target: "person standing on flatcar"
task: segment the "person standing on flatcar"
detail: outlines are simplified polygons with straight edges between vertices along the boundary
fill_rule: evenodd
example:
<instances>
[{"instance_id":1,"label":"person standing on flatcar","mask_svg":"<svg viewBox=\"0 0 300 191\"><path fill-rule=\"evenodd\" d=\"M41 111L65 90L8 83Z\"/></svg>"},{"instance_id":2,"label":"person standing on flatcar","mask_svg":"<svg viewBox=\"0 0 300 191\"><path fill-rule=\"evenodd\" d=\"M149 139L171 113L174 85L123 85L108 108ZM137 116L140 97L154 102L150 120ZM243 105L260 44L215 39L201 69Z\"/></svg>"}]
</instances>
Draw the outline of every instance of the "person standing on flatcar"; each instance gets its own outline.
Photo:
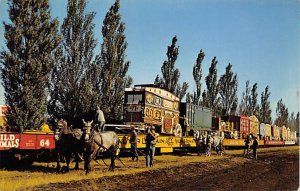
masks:
<instances>
[{"instance_id":1,"label":"person standing on flatcar","mask_svg":"<svg viewBox=\"0 0 300 191\"><path fill-rule=\"evenodd\" d=\"M137 133L134 126L133 128L132 126L130 136L130 141L129 139L131 146L132 160L135 160L135 157L137 162L139 158L139 156L137 150Z\"/></svg>"},{"instance_id":2,"label":"person standing on flatcar","mask_svg":"<svg viewBox=\"0 0 300 191\"><path fill-rule=\"evenodd\" d=\"M188 123L188 119L184 114L183 118L184 122L184 135L187 136L190 129L189 122Z\"/></svg>"},{"instance_id":3,"label":"person standing on flatcar","mask_svg":"<svg viewBox=\"0 0 300 191\"><path fill-rule=\"evenodd\" d=\"M103 130L103 129L105 122L105 118L103 112L100 108L100 106L97 106L96 110L95 119L95 123L97 127L98 132L102 132Z\"/></svg>"},{"instance_id":4,"label":"person standing on flatcar","mask_svg":"<svg viewBox=\"0 0 300 191\"><path fill-rule=\"evenodd\" d=\"M254 137L254 140L252 145L253 153L253 157L256 161L257 159L257 149L259 146L257 139L257 137Z\"/></svg>"},{"instance_id":5,"label":"person standing on flatcar","mask_svg":"<svg viewBox=\"0 0 300 191\"><path fill-rule=\"evenodd\" d=\"M152 167L154 163L155 148L158 136L159 135L155 132L155 128L153 126L150 131L146 136L146 153L145 151L146 159L146 167Z\"/></svg>"}]
</instances>

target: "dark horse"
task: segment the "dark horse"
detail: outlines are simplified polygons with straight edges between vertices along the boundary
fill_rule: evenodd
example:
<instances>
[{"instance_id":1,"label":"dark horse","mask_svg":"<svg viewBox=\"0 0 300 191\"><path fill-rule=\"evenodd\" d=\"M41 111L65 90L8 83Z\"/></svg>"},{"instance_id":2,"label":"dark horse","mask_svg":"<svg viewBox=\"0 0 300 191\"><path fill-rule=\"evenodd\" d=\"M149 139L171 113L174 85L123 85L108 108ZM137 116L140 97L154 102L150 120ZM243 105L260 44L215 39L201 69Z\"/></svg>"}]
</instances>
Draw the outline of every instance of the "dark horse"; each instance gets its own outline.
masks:
<instances>
[{"instance_id":1,"label":"dark horse","mask_svg":"<svg viewBox=\"0 0 300 191\"><path fill-rule=\"evenodd\" d=\"M83 119L84 126L83 133L83 137L85 141L84 162L84 167L87 175L91 170L90 162L97 159L96 158L98 153L107 152L110 156L111 160L111 164L110 165L109 170L114 171L115 165L115 160L117 157L119 153L119 144L120 142L118 137L116 133L112 131L102 132L100 133L94 130L96 129L92 127L92 125L93 121L89 122L85 122Z\"/></svg>"},{"instance_id":2,"label":"dark horse","mask_svg":"<svg viewBox=\"0 0 300 191\"><path fill-rule=\"evenodd\" d=\"M69 170L69 166L72 156L75 156L75 162L76 162L75 166L75 170L79 170L79 163L80 157L79 153L82 153L82 143L81 139L82 135L82 130L78 129L73 130L68 126L66 121L62 119L60 119L57 123L57 127L55 131L56 148L57 156L57 172L68 172ZM66 167L63 169L61 169L60 162L64 159L66 163Z\"/></svg>"}]
</instances>

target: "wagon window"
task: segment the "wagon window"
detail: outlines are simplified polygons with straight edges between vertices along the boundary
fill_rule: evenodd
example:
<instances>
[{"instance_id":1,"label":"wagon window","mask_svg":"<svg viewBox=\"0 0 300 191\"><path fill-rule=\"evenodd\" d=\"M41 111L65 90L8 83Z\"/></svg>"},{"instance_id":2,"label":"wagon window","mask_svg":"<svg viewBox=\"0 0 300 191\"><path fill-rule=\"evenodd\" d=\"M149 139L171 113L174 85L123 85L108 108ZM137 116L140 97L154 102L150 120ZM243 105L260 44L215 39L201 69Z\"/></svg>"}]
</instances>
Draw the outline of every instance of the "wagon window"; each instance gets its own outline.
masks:
<instances>
[{"instance_id":1,"label":"wagon window","mask_svg":"<svg viewBox=\"0 0 300 191\"><path fill-rule=\"evenodd\" d=\"M127 103L132 104L139 104L137 103L142 102L142 94L128 94L127 97Z\"/></svg>"},{"instance_id":2,"label":"wagon window","mask_svg":"<svg viewBox=\"0 0 300 191\"><path fill-rule=\"evenodd\" d=\"M132 94L128 94L127 97L127 103L132 103L133 101L133 95Z\"/></svg>"}]
</instances>

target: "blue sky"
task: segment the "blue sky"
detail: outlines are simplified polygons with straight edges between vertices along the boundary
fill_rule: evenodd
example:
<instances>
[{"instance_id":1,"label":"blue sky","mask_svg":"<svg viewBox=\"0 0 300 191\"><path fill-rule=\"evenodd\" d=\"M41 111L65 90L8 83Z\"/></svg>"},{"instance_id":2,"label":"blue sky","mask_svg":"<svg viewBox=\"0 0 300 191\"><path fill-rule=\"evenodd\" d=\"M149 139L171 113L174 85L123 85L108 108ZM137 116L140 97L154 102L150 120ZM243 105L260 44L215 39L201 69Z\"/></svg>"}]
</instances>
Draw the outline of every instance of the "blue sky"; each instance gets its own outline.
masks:
<instances>
[{"instance_id":1,"label":"blue sky","mask_svg":"<svg viewBox=\"0 0 300 191\"><path fill-rule=\"evenodd\" d=\"M300 30L299 16L300 12L299 0L187 0L183 1L179 0L121 0L121 8L122 20L126 25L126 34L128 46L126 59L132 62L129 73L134 78L134 84L153 83L157 74L161 74L160 68L166 57L167 46L171 44L172 38L177 34L179 49L179 55L175 66L180 69L181 75L180 82L186 81L190 84L189 92L196 90L192 75L192 69L200 49L204 51L206 56L202 64L203 75L202 80L202 90L206 87L204 80L212 59L216 55L218 62L218 76L223 74L228 63L233 64L233 71L238 74L239 84L239 102L241 93L245 90L245 83L249 79L251 87L256 81L258 84L259 102L261 93L268 84L271 92L270 98L272 109L273 120L276 112L276 103L282 98L291 113L299 111L299 90L300 40L299 36ZM103 19L110 6L115 2L112 0L89 0L86 11L96 11L95 24L95 36L101 44L101 28ZM61 21L66 15L66 0L50 0L52 18L56 17ZM7 1L0 0L0 22L7 21ZM3 25L0 29L0 43L1 49L5 47L3 36ZM0 103L3 102L3 89L0 89ZM99 52L101 48L97 47L95 53Z\"/></svg>"}]
</instances>

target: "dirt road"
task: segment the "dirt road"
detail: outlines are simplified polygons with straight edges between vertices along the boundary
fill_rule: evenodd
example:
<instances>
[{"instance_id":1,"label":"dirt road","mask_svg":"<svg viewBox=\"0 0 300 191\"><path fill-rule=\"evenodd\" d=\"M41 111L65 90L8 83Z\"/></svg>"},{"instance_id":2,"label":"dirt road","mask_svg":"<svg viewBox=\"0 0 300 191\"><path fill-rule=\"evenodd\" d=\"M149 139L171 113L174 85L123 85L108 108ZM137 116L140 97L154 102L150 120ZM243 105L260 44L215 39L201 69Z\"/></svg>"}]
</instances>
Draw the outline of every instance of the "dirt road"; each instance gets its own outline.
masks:
<instances>
[{"instance_id":1,"label":"dirt road","mask_svg":"<svg viewBox=\"0 0 300 191\"><path fill-rule=\"evenodd\" d=\"M299 187L299 147L262 149L261 148L258 160L248 159L241 156L241 151L227 151L226 155L222 157L214 156L210 158L206 158L203 156L176 156L168 155L156 156L155 167L146 169L145 166L145 159L141 158L139 162L133 162L128 158L122 160L126 163L126 167L119 166L114 175L92 179L88 179L77 181L72 181L65 183L53 183L33 188L33 190L121 190L190 190L256 190L297 190ZM104 171L102 167L96 168L95 172ZM137 169L143 169L142 172L137 172Z\"/></svg>"}]
</instances>

